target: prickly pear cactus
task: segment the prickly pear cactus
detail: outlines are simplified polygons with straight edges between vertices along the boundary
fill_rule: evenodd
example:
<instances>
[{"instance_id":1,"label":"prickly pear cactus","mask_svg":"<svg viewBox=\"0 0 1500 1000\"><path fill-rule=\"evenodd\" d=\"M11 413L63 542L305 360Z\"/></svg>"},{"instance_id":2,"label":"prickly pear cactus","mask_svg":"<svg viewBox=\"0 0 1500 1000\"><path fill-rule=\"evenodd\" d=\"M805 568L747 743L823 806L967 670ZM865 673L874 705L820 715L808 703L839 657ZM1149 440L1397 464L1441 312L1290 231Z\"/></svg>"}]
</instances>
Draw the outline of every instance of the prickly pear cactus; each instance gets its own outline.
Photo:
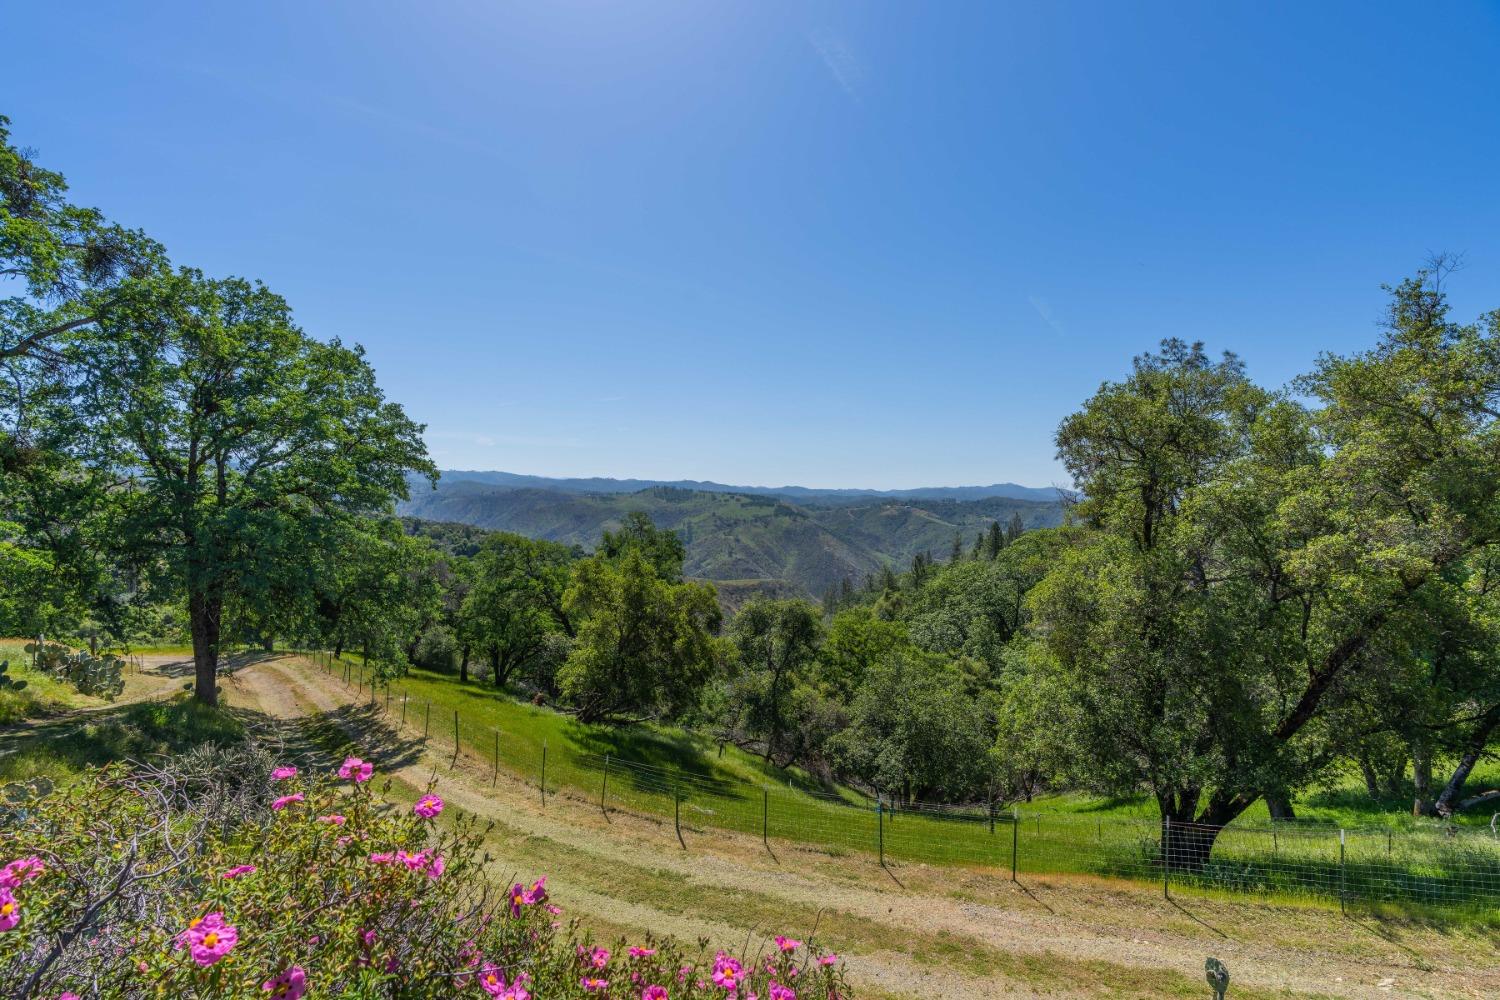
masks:
<instances>
[{"instance_id":1,"label":"prickly pear cactus","mask_svg":"<svg viewBox=\"0 0 1500 1000\"><path fill-rule=\"evenodd\" d=\"M123 674L124 660L112 654L94 655L85 650L74 651L63 645L54 643L26 644L26 652L32 654L37 668L73 685L81 693L113 700L124 690Z\"/></svg>"},{"instance_id":2,"label":"prickly pear cactus","mask_svg":"<svg viewBox=\"0 0 1500 1000\"><path fill-rule=\"evenodd\" d=\"M1208 957L1205 964L1205 972L1207 981L1214 993L1214 1000L1224 1000L1230 978L1227 968L1221 961L1213 957Z\"/></svg>"},{"instance_id":3,"label":"prickly pear cactus","mask_svg":"<svg viewBox=\"0 0 1500 1000\"><path fill-rule=\"evenodd\" d=\"M9 661L0 661L0 690L20 690L25 688L28 682L23 679L18 679L8 676Z\"/></svg>"}]
</instances>

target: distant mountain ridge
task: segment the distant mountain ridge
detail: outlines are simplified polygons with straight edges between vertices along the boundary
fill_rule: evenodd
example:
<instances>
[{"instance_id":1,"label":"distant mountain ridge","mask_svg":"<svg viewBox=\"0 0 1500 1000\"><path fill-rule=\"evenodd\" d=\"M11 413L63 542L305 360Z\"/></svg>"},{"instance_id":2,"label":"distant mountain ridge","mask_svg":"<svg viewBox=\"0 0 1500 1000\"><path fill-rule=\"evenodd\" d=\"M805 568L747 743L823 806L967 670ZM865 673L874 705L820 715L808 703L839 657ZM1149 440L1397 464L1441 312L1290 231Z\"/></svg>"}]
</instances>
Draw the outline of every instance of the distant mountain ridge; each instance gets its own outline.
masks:
<instances>
[{"instance_id":1,"label":"distant mountain ridge","mask_svg":"<svg viewBox=\"0 0 1500 1000\"><path fill-rule=\"evenodd\" d=\"M967 552L977 535L997 520L1004 526L1015 515L1028 530L1061 523L1064 505L1055 495L1048 501L992 495L975 498L944 496L926 497L870 491L810 491L811 497L772 492L739 492L729 489L687 489L662 483L628 491L634 480L551 480L500 473L502 482L483 482L469 473L445 473L435 490L423 482L414 485L411 499L398 507L403 516L500 530L592 548L604 530L616 528L629 512L646 512L659 526L679 532L687 547L687 575L720 583L722 596L798 592L816 597L847 579L856 584L885 565L903 568L921 551L946 560L956 535ZM612 485L610 489L581 489L580 483ZM520 485L538 479L548 487Z\"/></svg>"},{"instance_id":2,"label":"distant mountain ridge","mask_svg":"<svg viewBox=\"0 0 1500 1000\"><path fill-rule=\"evenodd\" d=\"M780 496L805 504L863 502L873 499L925 499L974 500L995 497L1053 503L1063 498L1063 492L1055 487L1029 487L1011 483L949 487L925 487L889 490L854 488L814 488L798 486L738 486L709 481L679 480L617 479L602 477L578 478L554 478L497 471L441 470L443 483L468 481L515 489L537 489L571 493L634 493L644 489L663 487L703 492Z\"/></svg>"}]
</instances>

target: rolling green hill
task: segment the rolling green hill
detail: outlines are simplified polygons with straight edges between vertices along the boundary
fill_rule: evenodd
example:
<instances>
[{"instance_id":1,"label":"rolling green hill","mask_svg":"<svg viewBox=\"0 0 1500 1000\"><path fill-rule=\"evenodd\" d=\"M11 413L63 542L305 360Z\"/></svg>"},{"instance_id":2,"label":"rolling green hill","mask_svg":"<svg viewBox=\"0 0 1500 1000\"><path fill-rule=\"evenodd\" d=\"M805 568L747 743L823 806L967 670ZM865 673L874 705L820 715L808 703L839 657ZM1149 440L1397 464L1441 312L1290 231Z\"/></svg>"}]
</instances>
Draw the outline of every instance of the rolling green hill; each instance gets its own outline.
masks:
<instances>
[{"instance_id":1,"label":"rolling green hill","mask_svg":"<svg viewBox=\"0 0 1500 1000\"><path fill-rule=\"evenodd\" d=\"M687 575L726 583L734 594L745 596L759 588L785 592L788 587L816 597L846 578L856 583L885 564L901 567L923 550L945 559L957 531L967 547L993 520L1004 524L1017 512L1027 528L1051 526L1061 521L1061 503L998 497L969 500L875 498L832 506L802 506L783 497L654 487L631 493L585 493L533 488L514 488L468 480L444 480L435 491L419 486L399 509L403 516L470 525L592 547L605 529L617 527L623 515L636 510L648 514L659 525L679 532L687 545Z\"/></svg>"}]
</instances>

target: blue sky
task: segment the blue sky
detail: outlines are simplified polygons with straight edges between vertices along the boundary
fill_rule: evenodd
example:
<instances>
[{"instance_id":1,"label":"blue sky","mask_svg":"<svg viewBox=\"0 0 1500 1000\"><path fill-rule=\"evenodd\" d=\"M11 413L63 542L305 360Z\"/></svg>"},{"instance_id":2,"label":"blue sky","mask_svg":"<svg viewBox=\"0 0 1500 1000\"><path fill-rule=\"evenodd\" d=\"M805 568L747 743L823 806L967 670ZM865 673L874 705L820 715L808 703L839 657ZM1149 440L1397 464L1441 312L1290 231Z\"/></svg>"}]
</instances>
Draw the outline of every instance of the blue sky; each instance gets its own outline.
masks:
<instances>
[{"instance_id":1,"label":"blue sky","mask_svg":"<svg viewBox=\"0 0 1500 1000\"><path fill-rule=\"evenodd\" d=\"M748 484L891 487L991 482L1063 483L1050 438L1060 419L1165 335L1239 351L1258 380L1280 385L1325 350L1354 351L1373 342L1382 292L1437 249L1466 253L1468 266L1449 286L1461 316L1500 306L1500 5L1337 3L573 3L28 4L9 12L0 101L17 141L69 176L76 197L163 239L178 262L262 279L289 299L310 333L364 344L389 395L425 424L440 465L545 474L701 478Z\"/></svg>"}]
</instances>

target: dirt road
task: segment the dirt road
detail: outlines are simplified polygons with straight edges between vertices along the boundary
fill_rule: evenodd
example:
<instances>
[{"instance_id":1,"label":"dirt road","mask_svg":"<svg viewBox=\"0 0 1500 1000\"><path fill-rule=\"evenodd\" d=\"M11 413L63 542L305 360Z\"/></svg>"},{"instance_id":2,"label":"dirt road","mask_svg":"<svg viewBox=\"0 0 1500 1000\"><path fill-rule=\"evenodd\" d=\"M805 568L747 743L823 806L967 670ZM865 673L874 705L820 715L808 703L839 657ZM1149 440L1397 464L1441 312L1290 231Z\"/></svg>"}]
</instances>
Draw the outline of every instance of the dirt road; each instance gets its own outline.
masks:
<instances>
[{"instance_id":1,"label":"dirt road","mask_svg":"<svg viewBox=\"0 0 1500 1000\"><path fill-rule=\"evenodd\" d=\"M1133 884L1083 878L1030 876L1013 885L1007 873L910 865L883 870L863 856L840 857L773 840L774 859L757 839L707 828L686 830L687 851L658 817L600 811L596 801L561 793L540 806L535 789L503 773L493 785L489 762L453 756L451 746L422 747L419 732L399 730L380 710L352 704L352 691L303 660L282 658L252 664L224 680L229 703L283 720L336 728L412 790L433 781L451 805L497 823L493 837L498 875L547 873L565 905L605 933L655 932L737 946L780 930L805 936L815 924L819 940L848 957L851 979L867 995L973 998L1058 996L1187 997L1203 995L1202 964L1210 953L1226 962L1234 975L1231 997L1500 997L1500 931L1341 916L1325 905L1267 906L1243 898L1168 900Z\"/></svg>"}]
</instances>

